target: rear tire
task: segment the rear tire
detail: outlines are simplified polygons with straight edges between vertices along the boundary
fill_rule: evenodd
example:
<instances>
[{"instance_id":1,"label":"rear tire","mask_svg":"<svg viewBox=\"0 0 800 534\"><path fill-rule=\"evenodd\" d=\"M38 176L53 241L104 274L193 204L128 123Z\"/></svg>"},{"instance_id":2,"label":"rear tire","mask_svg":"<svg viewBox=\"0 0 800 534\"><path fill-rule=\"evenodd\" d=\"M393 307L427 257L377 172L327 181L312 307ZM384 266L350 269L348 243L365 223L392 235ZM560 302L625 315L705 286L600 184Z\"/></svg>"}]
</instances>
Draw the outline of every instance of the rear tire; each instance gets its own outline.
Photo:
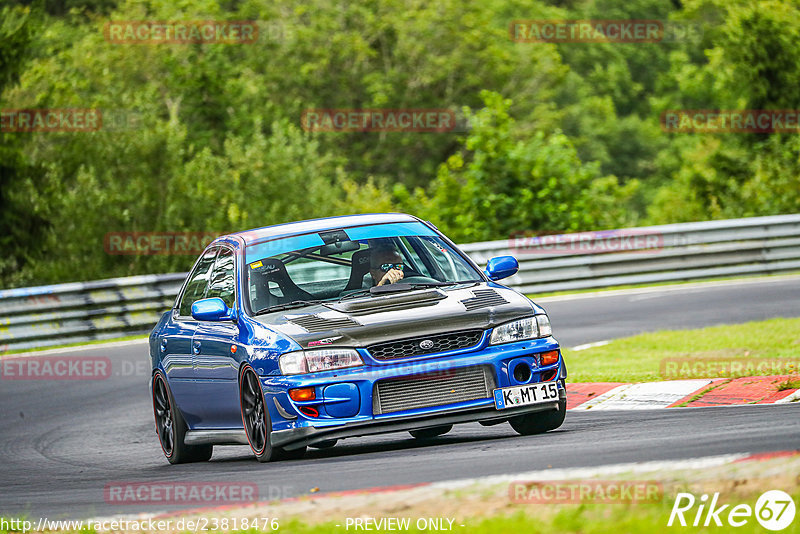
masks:
<instances>
[{"instance_id":1,"label":"rear tire","mask_svg":"<svg viewBox=\"0 0 800 534\"><path fill-rule=\"evenodd\" d=\"M540 412L514 417L509 420L510 425L515 431L521 435L532 435L544 433L559 428L564 421L566 413L566 399L561 399L558 403L558 410L554 410L545 412Z\"/></svg>"},{"instance_id":2,"label":"rear tire","mask_svg":"<svg viewBox=\"0 0 800 534\"><path fill-rule=\"evenodd\" d=\"M413 430L409 432L414 438L419 439L431 439L438 436L445 434L453 429L453 425L443 425L434 427L421 429L417 430Z\"/></svg>"},{"instance_id":3,"label":"rear tire","mask_svg":"<svg viewBox=\"0 0 800 534\"><path fill-rule=\"evenodd\" d=\"M175 403L167 382L160 369L154 375L152 385L152 396L157 435L166 458L172 464L208 461L213 453L213 445L198 445L192 446L184 444L184 440L188 427Z\"/></svg>"}]
</instances>

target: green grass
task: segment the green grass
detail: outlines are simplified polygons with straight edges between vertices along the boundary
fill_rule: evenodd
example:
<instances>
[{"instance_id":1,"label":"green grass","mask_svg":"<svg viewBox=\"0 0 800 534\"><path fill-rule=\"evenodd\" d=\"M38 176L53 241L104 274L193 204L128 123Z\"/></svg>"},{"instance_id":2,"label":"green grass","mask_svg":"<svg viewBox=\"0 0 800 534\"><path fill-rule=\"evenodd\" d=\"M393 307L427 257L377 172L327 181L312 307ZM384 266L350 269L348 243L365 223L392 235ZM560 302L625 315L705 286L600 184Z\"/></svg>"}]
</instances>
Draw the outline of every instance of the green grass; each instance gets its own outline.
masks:
<instances>
[{"instance_id":1,"label":"green grass","mask_svg":"<svg viewBox=\"0 0 800 534\"><path fill-rule=\"evenodd\" d=\"M559 296L576 295L619 290L671 286L678 286L690 284L701 284L707 282L713 282L739 280L745 281L759 279L764 279L785 277L800 274L800 270L791 272L767 275L747 276L712 277L704 279L680 281L671 281L621 285L573 290L554 291L548 292L527 294L528 297L535 301L537 299L554 296Z\"/></svg>"},{"instance_id":2,"label":"green grass","mask_svg":"<svg viewBox=\"0 0 800 534\"><path fill-rule=\"evenodd\" d=\"M611 532L630 534L647 534L677 532L692 534L702 532L728 532L734 530L724 523L722 527L683 527L675 523L671 528L667 526L672 506L672 498L665 498L663 502L655 504L642 504L532 505L519 505L519 511L481 518L455 519L452 532L468 534L547 534L555 532L562 534L604 534ZM294 534L344 534L350 532L365 532L352 527L346 530L344 518L326 523L310 525L295 520L280 521L280 528L276 531L246 530L247 534L267 534L271 532L290 532ZM753 517L748 517L746 525L735 529L737 533L745 534L766 532ZM416 525L416 518L410 516L410 529L395 532L438 532L435 530L419 530ZM685 515L690 525L694 518L692 512ZM727 510L719 517L723 522L727 518ZM87 529L81 533L94 534L95 530ZM791 526L783 532L797 532ZM800 494L794 494L794 499L797 503ZM752 500L748 503L752 508L756 502ZM402 513L393 517L405 518ZM11 534L1 529L0 534ZM375 530L372 532L390 532L383 530Z\"/></svg>"},{"instance_id":3,"label":"green grass","mask_svg":"<svg viewBox=\"0 0 800 534\"><path fill-rule=\"evenodd\" d=\"M643 334L611 341L609 344L580 351L562 349L568 368L571 382L640 382L679 378L675 376L663 376L660 363L666 358L700 362L738 360L755 363L761 360L788 360L788 370L800 374L800 318L784 319L780 318L735 325L718 326L692 330L664 331ZM708 373L705 377L718 378L732 375ZM743 375L778 374L770 373L750 372ZM686 378L698 378L702 376L694 375Z\"/></svg>"},{"instance_id":4,"label":"green grass","mask_svg":"<svg viewBox=\"0 0 800 534\"><path fill-rule=\"evenodd\" d=\"M148 338L148 334L141 334L137 335L123 336L117 338L76 342L42 347L27 349L15 349L3 352L0 353L0 358L7 355L11 355L23 353L45 351L55 349L79 346L103 344L142 339L143 340Z\"/></svg>"},{"instance_id":5,"label":"green grass","mask_svg":"<svg viewBox=\"0 0 800 534\"><path fill-rule=\"evenodd\" d=\"M734 530L738 533L761 533L766 532L753 517L748 518L747 525L734 529L723 523L723 527L683 527L678 524L667 526L673 501L667 498L664 503L643 505L598 504L561 506L553 505L520 505L520 511L507 515L498 515L480 520L468 519L454 521L452 532L470 534L496 534L501 533L522 534L606 534L610 532L629 534L646 534L678 532L692 534L702 532L729 532ZM346 531L343 521L338 528L334 522L310 527L295 522L287 531L296 534L341 534L347 532L357 532L352 526ZM413 519L410 529L397 532L436 532L432 530L418 530ZM690 524L695 517L685 514ZM721 513L723 522L727 515ZM791 527L784 532L792 532ZM754 507L754 500L749 506Z\"/></svg>"},{"instance_id":6,"label":"green grass","mask_svg":"<svg viewBox=\"0 0 800 534\"><path fill-rule=\"evenodd\" d=\"M630 534L646 534L680 532L686 534L735 531L740 534L761 533L766 532L752 516L747 518L747 525L734 529L726 524L728 508L719 516L724 526L698 527L691 526L697 506L684 515L690 526L683 527L676 523L672 527L667 526L674 498L670 496L657 504L593 504L575 505L519 504L514 512L480 518L455 518L451 532L469 534L550 534L556 532L560 534L604 534L611 532ZM352 525L346 530L344 516L330 522L312 525L294 520L279 520L280 527L277 531L246 530L247 534L268 534L272 532L289 532L293 534L341 534L365 531L355 529ZM410 529L395 532L438 532L434 530L419 530L416 525L416 519L413 515L405 516L401 513L393 516L400 518L411 517ZM754 508L755 499L740 499L723 497L721 502L745 503ZM794 492L794 502L800 502L800 493ZM798 532L793 525L783 532ZM91 534L96 531L87 529L80 532ZM383 530L373 530L373 532L390 532ZM8 534L3 529L0 534Z\"/></svg>"}]
</instances>

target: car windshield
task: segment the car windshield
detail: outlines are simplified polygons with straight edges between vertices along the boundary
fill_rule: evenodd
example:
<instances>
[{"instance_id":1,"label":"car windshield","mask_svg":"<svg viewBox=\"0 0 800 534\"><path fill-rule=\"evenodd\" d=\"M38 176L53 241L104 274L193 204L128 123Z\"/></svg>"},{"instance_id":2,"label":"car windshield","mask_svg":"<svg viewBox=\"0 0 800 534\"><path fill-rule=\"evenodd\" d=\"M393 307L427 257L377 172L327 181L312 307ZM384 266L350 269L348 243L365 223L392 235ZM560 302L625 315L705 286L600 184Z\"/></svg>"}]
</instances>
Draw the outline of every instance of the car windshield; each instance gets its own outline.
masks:
<instances>
[{"instance_id":1,"label":"car windshield","mask_svg":"<svg viewBox=\"0 0 800 534\"><path fill-rule=\"evenodd\" d=\"M334 301L378 285L405 284L397 287L416 287L433 286L481 281L481 275L437 234L422 223L404 223L351 228L276 239L248 246L246 250L248 298L251 310L256 313L294 303L298 305L312 301Z\"/></svg>"}]
</instances>

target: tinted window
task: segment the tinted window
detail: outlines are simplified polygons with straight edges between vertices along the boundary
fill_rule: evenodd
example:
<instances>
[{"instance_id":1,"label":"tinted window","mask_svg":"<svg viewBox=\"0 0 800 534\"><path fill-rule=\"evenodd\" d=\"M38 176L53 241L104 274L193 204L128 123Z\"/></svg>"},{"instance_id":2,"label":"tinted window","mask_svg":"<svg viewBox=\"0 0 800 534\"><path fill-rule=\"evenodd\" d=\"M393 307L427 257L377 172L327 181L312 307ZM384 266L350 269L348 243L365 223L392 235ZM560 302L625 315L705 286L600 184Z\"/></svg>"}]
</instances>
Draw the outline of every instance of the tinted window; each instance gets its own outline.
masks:
<instances>
[{"instance_id":1,"label":"tinted window","mask_svg":"<svg viewBox=\"0 0 800 534\"><path fill-rule=\"evenodd\" d=\"M232 250L222 247L216 261L215 267L211 275L209 288L206 294L206 298L217 297L222 298L228 307L232 308L235 300L235 267L234 254Z\"/></svg>"},{"instance_id":2,"label":"tinted window","mask_svg":"<svg viewBox=\"0 0 800 534\"><path fill-rule=\"evenodd\" d=\"M191 316L191 305L198 300L204 298L208 286L209 278L209 274L214 264L215 256L218 249L214 248L206 251L190 275L188 282L179 306L179 312L181 316Z\"/></svg>"},{"instance_id":3,"label":"tinted window","mask_svg":"<svg viewBox=\"0 0 800 534\"><path fill-rule=\"evenodd\" d=\"M403 264L403 281L420 284L480 282L480 274L438 235L391 235L393 228L373 227L340 230L343 240L325 244L322 234L316 238L318 244L309 247L294 249L293 245L314 242L314 236L305 235L271 241L249 247L248 254L246 295L253 313L273 306L300 300L336 300L354 291L370 287L378 282L374 278L384 267L384 263L373 265L373 259L377 262L383 257L395 257L397 262ZM375 234L381 237L350 239L350 233L361 235ZM425 233L425 229L421 228L418 233ZM398 231L408 231L402 226Z\"/></svg>"}]
</instances>

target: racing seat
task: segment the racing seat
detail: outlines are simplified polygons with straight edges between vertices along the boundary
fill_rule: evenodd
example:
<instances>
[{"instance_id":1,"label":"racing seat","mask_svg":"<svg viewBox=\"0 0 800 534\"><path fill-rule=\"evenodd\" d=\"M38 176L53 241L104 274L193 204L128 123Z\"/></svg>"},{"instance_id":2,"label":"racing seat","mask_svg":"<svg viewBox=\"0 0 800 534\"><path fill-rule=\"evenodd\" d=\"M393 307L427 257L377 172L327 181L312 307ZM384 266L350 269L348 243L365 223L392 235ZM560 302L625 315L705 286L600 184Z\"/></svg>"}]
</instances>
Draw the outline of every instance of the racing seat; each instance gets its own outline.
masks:
<instances>
[{"instance_id":1,"label":"racing seat","mask_svg":"<svg viewBox=\"0 0 800 534\"><path fill-rule=\"evenodd\" d=\"M264 308L297 300L310 300L314 298L311 294L297 286L289 276L285 264L280 260L272 258L262 259L262 266L255 269L251 268L249 280L251 296L251 306L254 312Z\"/></svg>"},{"instance_id":2,"label":"racing seat","mask_svg":"<svg viewBox=\"0 0 800 534\"><path fill-rule=\"evenodd\" d=\"M356 251L351 258L352 266L349 280L343 291L348 291L362 288L363 280L364 276L369 272L370 266L370 259L371 249L367 248L367 249Z\"/></svg>"}]
</instances>

